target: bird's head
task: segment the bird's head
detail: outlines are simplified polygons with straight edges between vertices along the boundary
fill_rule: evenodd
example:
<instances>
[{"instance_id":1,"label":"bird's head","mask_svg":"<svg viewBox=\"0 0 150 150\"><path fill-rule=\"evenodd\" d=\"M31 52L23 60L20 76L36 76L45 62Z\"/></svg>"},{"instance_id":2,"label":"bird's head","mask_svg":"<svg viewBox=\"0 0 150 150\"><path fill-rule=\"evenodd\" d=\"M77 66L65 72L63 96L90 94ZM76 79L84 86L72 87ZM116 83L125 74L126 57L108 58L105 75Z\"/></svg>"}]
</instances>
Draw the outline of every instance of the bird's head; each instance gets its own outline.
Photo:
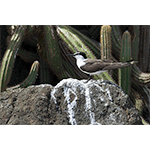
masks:
<instances>
[{"instance_id":1,"label":"bird's head","mask_svg":"<svg viewBox=\"0 0 150 150\"><path fill-rule=\"evenodd\" d=\"M71 56L72 56L77 59L86 59L87 58L85 53L83 52L77 52L73 54L67 54Z\"/></svg>"}]
</instances>

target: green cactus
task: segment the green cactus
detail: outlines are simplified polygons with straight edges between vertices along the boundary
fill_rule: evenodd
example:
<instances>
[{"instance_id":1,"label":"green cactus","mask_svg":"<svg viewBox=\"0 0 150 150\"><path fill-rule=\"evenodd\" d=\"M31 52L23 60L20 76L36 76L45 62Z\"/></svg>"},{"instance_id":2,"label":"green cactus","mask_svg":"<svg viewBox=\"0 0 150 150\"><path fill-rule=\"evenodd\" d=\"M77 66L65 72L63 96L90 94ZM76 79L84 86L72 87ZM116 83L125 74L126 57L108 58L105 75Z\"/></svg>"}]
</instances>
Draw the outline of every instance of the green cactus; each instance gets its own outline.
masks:
<instances>
[{"instance_id":1,"label":"green cactus","mask_svg":"<svg viewBox=\"0 0 150 150\"><path fill-rule=\"evenodd\" d=\"M120 60L121 62L125 62L131 60L131 37L129 32L127 31L125 31L122 37L121 49ZM131 66L130 66L123 68L119 69L119 86L121 86L125 93L129 94L130 93L131 83Z\"/></svg>"},{"instance_id":2,"label":"green cactus","mask_svg":"<svg viewBox=\"0 0 150 150\"><path fill-rule=\"evenodd\" d=\"M119 25L113 25L112 28L112 35L111 33L112 39L112 50L113 48L112 53L116 58L119 58L121 49L121 33Z\"/></svg>"},{"instance_id":3,"label":"green cactus","mask_svg":"<svg viewBox=\"0 0 150 150\"><path fill-rule=\"evenodd\" d=\"M45 48L46 50L45 43L44 33L43 30L44 30L43 27L44 26L39 27L41 28L41 30L38 35L38 41L37 48L38 46L37 51L39 55L39 56L47 62L46 52Z\"/></svg>"},{"instance_id":4,"label":"green cactus","mask_svg":"<svg viewBox=\"0 0 150 150\"><path fill-rule=\"evenodd\" d=\"M100 58L101 55L100 50L100 43L96 42L96 41L89 38L81 33L75 29L69 26L63 26L65 29L69 31L73 34L74 34L88 47L93 53L96 57L96 58ZM58 26L61 28L62 26Z\"/></svg>"},{"instance_id":5,"label":"green cactus","mask_svg":"<svg viewBox=\"0 0 150 150\"><path fill-rule=\"evenodd\" d=\"M133 65L132 68L133 75L133 79L139 84L144 84L142 85L149 84L150 82L150 73L145 73L140 70L136 65Z\"/></svg>"},{"instance_id":6,"label":"green cactus","mask_svg":"<svg viewBox=\"0 0 150 150\"><path fill-rule=\"evenodd\" d=\"M132 41L132 54L133 60L137 61L138 60L139 50L139 38L140 32L139 28L141 28L137 25L134 25L134 37Z\"/></svg>"},{"instance_id":7,"label":"green cactus","mask_svg":"<svg viewBox=\"0 0 150 150\"><path fill-rule=\"evenodd\" d=\"M84 43L78 36L79 35L75 34L75 30L74 33L71 28L67 26L57 26L56 30L58 34L65 43L66 43L73 53L78 52L76 51L85 52L87 56L87 57L96 58L90 50L88 46L85 44ZM77 30L76 32L78 32ZM85 35L84 37L86 37Z\"/></svg>"},{"instance_id":8,"label":"green cactus","mask_svg":"<svg viewBox=\"0 0 150 150\"><path fill-rule=\"evenodd\" d=\"M21 88L25 88L35 83L38 73L39 67L39 62L38 61L34 61L34 62L31 67L29 74L25 80L21 83L20 84L13 87L12 88L12 89Z\"/></svg>"},{"instance_id":9,"label":"green cactus","mask_svg":"<svg viewBox=\"0 0 150 150\"><path fill-rule=\"evenodd\" d=\"M112 45L113 49L112 53L117 59L120 55L121 49L121 32L119 26L113 25L112 28ZM131 73L133 78L140 84L148 84L150 81L150 75L149 73L145 73L143 72L134 64L132 67L132 71ZM133 60L137 61L138 60L139 50L139 41L140 31L140 27L137 25L135 25L134 28L134 36L132 42L132 56ZM117 70L113 70L114 74L113 73L113 78L117 79Z\"/></svg>"},{"instance_id":10,"label":"green cactus","mask_svg":"<svg viewBox=\"0 0 150 150\"><path fill-rule=\"evenodd\" d=\"M51 69L54 73L60 80L64 78L67 78L66 72L65 72L62 64L62 60L59 47L56 32L53 26L44 26L43 28L44 32L44 36L45 48L45 52L44 56L45 54L46 60L49 65Z\"/></svg>"},{"instance_id":11,"label":"green cactus","mask_svg":"<svg viewBox=\"0 0 150 150\"><path fill-rule=\"evenodd\" d=\"M108 25L103 25L101 28L100 40L101 46L101 59L111 59L112 55L111 57L111 27Z\"/></svg>"},{"instance_id":12,"label":"green cactus","mask_svg":"<svg viewBox=\"0 0 150 150\"><path fill-rule=\"evenodd\" d=\"M38 61L34 61L34 62L31 67L28 77L20 84L21 85L19 86L24 88L29 86L30 85L34 84L36 80L38 74L39 66L39 62Z\"/></svg>"},{"instance_id":13,"label":"green cactus","mask_svg":"<svg viewBox=\"0 0 150 150\"><path fill-rule=\"evenodd\" d=\"M139 64L138 62L138 67L139 67L141 71L145 72L149 71L147 70L150 69L149 64L150 48L150 26L148 25L144 25L140 26L140 33L139 46L139 50L140 52L138 58Z\"/></svg>"},{"instance_id":14,"label":"green cactus","mask_svg":"<svg viewBox=\"0 0 150 150\"><path fill-rule=\"evenodd\" d=\"M51 83L53 79L53 77L52 74L53 76L51 69L50 71L49 65L44 61L46 60L43 60L40 56L40 83L43 83L41 84L46 83Z\"/></svg>"},{"instance_id":15,"label":"green cactus","mask_svg":"<svg viewBox=\"0 0 150 150\"><path fill-rule=\"evenodd\" d=\"M12 71L16 57L16 55L19 49L19 47L23 39L26 28L26 26L18 26L15 31L15 32L12 36L9 44L2 61L0 72L0 92L4 91L5 90L8 83L10 79L12 72Z\"/></svg>"},{"instance_id":16,"label":"green cactus","mask_svg":"<svg viewBox=\"0 0 150 150\"><path fill-rule=\"evenodd\" d=\"M143 41L145 40L149 40L147 38L143 39L143 35L147 36L147 35L149 32L149 27L145 26L143 27L142 25L141 30L142 30L140 33L140 26L135 25L134 28L134 33L135 35L132 42L132 53L134 60L138 60L139 55L139 51L141 48L141 45L139 49L139 46L140 38L138 37L142 36L142 42L143 42L144 43L143 46L144 48L141 49L147 49L145 51L147 51L148 47L146 46L148 42L145 41L146 42L144 42ZM132 75L135 80L138 84L142 84L144 85L150 83L150 73L145 73L140 70L136 65L133 65L132 70L133 74ZM146 56L145 54L144 58ZM144 67L143 64L142 67ZM141 66L140 64L139 66ZM140 34L141 33L143 34Z\"/></svg>"},{"instance_id":17,"label":"green cactus","mask_svg":"<svg viewBox=\"0 0 150 150\"><path fill-rule=\"evenodd\" d=\"M111 27L108 25L104 25L101 27L100 38L100 42L101 46L100 44L101 50L101 59L112 59L111 48ZM110 78L107 72L105 72L99 75L105 80L109 80L113 82L114 82L114 81L111 76Z\"/></svg>"}]
</instances>

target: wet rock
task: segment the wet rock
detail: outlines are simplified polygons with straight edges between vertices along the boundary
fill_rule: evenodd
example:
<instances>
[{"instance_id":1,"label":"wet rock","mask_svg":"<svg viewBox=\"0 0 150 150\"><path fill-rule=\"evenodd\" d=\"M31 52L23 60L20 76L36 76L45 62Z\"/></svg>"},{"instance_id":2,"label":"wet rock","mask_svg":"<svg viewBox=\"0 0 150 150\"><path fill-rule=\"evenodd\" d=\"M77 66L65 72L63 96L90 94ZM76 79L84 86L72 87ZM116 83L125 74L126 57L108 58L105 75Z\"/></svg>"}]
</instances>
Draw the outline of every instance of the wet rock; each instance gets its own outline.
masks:
<instances>
[{"instance_id":1,"label":"wet rock","mask_svg":"<svg viewBox=\"0 0 150 150\"><path fill-rule=\"evenodd\" d=\"M0 93L0 124L42 124L65 125L69 124L74 125L94 125L125 124L123 125L132 124L142 124L141 118L140 118L138 110L134 107L131 101L128 96L123 92L121 88L114 84L108 81L92 80L86 83L86 80L79 80L69 78L71 79L65 79L60 82L54 87L48 84L36 86L31 86L27 88L23 89L17 89L12 91L11 88L6 92Z\"/></svg>"}]
</instances>

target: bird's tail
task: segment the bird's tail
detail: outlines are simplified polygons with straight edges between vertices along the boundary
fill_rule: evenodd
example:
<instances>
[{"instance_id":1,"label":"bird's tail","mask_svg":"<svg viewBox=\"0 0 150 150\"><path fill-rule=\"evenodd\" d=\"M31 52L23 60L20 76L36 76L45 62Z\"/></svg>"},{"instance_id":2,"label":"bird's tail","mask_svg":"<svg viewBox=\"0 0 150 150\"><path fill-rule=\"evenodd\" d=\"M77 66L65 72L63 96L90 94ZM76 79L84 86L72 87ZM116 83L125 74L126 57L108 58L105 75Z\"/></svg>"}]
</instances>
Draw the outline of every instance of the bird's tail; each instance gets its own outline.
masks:
<instances>
[{"instance_id":1,"label":"bird's tail","mask_svg":"<svg viewBox=\"0 0 150 150\"><path fill-rule=\"evenodd\" d=\"M109 65L103 68L103 70L109 70L121 68L127 67L136 63L138 63L138 61L129 60L131 61L122 62L118 62L114 63L111 65Z\"/></svg>"}]
</instances>

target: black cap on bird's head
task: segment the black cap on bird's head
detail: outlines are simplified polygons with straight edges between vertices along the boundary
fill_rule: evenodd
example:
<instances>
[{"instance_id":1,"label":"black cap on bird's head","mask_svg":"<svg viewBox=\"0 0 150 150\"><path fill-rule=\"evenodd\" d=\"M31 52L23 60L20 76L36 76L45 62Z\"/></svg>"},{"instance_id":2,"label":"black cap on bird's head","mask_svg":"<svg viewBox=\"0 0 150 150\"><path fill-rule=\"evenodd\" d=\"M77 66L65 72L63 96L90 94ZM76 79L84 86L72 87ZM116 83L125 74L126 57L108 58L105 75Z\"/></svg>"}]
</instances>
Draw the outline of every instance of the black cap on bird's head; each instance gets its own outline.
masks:
<instances>
[{"instance_id":1,"label":"black cap on bird's head","mask_svg":"<svg viewBox=\"0 0 150 150\"><path fill-rule=\"evenodd\" d=\"M73 54L67 54L73 56L75 56L73 57L80 55L84 57L85 60L87 58L85 53L83 52L77 52Z\"/></svg>"}]
</instances>

